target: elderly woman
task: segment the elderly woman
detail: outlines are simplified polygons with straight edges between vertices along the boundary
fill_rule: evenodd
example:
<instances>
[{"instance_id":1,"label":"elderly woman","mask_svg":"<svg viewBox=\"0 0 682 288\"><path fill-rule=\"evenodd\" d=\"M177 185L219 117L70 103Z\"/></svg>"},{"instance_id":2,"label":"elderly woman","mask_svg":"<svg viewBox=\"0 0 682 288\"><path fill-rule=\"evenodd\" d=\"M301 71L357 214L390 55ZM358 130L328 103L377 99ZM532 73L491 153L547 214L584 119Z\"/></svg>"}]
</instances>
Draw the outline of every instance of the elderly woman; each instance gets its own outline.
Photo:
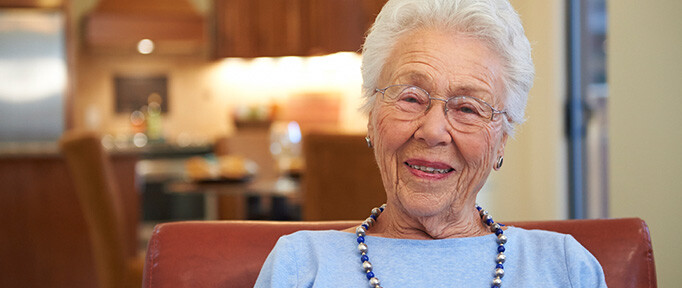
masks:
<instances>
[{"instance_id":1,"label":"elderly woman","mask_svg":"<svg viewBox=\"0 0 682 288\"><path fill-rule=\"evenodd\" d=\"M529 44L517 14L506 0L390 0L381 11L367 37L363 50L363 87L369 121L367 143L373 146L387 196L387 204L372 210L369 219L345 231L302 231L281 238L263 266L256 287L366 287L369 282L370 287L499 287L503 283L508 287L606 287L602 270L596 259L571 236L545 231L533 231L498 225L487 212L475 204L476 196L491 171L502 168L505 144L515 125L523 121L525 104L534 74Z\"/></svg>"}]
</instances>

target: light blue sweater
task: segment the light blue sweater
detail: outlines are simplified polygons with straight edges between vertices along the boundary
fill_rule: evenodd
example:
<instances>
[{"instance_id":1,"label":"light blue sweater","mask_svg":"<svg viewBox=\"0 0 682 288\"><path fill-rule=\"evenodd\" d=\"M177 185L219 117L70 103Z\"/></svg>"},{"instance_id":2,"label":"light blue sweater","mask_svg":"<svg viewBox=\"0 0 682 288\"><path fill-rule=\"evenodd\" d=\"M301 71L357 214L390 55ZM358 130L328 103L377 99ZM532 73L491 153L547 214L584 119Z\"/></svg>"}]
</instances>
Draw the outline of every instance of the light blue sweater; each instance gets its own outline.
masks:
<instances>
[{"instance_id":1,"label":"light blue sweater","mask_svg":"<svg viewBox=\"0 0 682 288\"><path fill-rule=\"evenodd\" d=\"M407 287L491 287L497 253L496 235L491 234L478 237L435 240L417 240L395 239L367 236L365 242L369 248L367 255L374 267L374 272L384 288ZM362 268L355 235L338 231L300 231L293 234L281 237L262 268L255 287L346 287L359 288L370 287ZM593 288L606 286L602 269L596 259L571 236L552 232L509 227L505 232L509 240L505 245L507 260L504 264L505 275L502 279L502 287L588 287Z\"/></svg>"}]
</instances>

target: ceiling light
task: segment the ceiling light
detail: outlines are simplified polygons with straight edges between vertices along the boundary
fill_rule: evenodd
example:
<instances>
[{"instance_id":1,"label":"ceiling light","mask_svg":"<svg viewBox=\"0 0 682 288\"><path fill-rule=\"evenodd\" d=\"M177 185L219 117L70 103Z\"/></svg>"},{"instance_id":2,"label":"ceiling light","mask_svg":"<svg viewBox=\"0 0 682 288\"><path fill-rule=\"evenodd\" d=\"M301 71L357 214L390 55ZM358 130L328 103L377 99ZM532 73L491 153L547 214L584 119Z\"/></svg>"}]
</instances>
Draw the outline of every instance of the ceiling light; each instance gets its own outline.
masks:
<instances>
[{"instance_id":1,"label":"ceiling light","mask_svg":"<svg viewBox=\"0 0 682 288\"><path fill-rule=\"evenodd\" d=\"M139 53L144 54L149 54L153 52L154 48L154 43L152 40L148 39L143 39L139 41L137 47Z\"/></svg>"}]
</instances>

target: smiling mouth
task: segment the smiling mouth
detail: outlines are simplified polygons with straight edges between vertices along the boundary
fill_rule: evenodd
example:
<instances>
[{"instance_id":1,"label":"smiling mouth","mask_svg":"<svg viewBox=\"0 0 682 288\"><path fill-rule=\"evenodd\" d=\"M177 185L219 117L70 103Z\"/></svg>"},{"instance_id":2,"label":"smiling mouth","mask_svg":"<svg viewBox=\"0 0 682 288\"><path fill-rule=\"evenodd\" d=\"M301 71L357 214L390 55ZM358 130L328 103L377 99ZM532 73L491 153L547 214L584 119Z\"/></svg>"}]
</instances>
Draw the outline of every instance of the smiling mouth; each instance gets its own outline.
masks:
<instances>
[{"instance_id":1,"label":"smiling mouth","mask_svg":"<svg viewBox=\"0 0 682 288\"><path fill-rule=\"evenodd\" d=\"M406 162L404 163L411 168L427 173L436 174L443 174L448 173L454 170L453 168L442 169L419 165L413 165Z\"/></svg>"}]
</instances>

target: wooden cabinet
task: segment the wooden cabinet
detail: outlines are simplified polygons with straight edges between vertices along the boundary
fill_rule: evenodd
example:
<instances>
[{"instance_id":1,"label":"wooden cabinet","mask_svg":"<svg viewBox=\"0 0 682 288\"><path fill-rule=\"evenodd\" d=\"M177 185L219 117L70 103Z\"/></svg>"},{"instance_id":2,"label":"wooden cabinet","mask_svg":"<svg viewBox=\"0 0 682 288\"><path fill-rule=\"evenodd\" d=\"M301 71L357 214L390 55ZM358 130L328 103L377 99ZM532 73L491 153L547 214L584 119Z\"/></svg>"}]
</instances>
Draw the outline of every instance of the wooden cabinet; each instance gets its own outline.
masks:
<instances>
[{"instance_id":1,"label":"wooden cabinet","mask_svg":"<svg viewBox=\"0 0 682 288\"><path fill-rule=\"evenodd\" d=\"M308 0L308 12L310 16L308 33L310 40L308 50L309 54L324 54L342 51L350 51L359 52L364 41L365 34L387 0Z\"/></svg>"},{"instance_id":2,"label":"wooden cabinet","mask_svg":"<svg viewBox=\"0 0 682 288\"><path fill-rule=\"evenodd\" d=\"M54 0L50 1L40 0L0 0L0 8L56 8L61 7L65 4L63 0Z\"/></svg>"},{"instance_id":3,"label":"wooden cabinet","mask_svg":"<svg viewBox=\"0 0 682 288\"><path fill-rule=\"evenodd\" d=\"M216 57L248 57L271 56L298 55L304 54L303 44L307 42L303 38L303 1L299 0L215 0L216 26L215 53Z\"/></svg>"},{"instance_id":4,"label":"wooden cabinet","mask_svg":"<svg viewBox=\"0 0 682 288\"><path fill-rule=\"evenodd\" d=\"M255 35L257 31L256 21L253 21L252 16L256 11L256 1L244 0L216 0L215 3L215 55L218 57L254 57L256 54L257 41Z\"/></svg>"},{"instance_id":5,"label":"wooden cabinet","mask_svg":"<svg viewBox=\"0 0 682 288\"><path fill-rule=\"evenodd\" d=\"M301 55L305 53L305 43L307 43L306 35L303 33L307 15L304 12L304 2L300 0L257 0L258 5L255 17L258 21L258 45L257 49L259 56L270 56Z\"/></svg>"},{"instance_id":6,"label":"wooden cabinet","mask_svg":"<svg viewBox=\"0 0 682 288\"><path fill-rule=\"evenodd\" d=\"M325 54L343 51L359 51L366 32L386 0L215 0L215 57L222 57L299 56Z\"/></svg>"}]
</instances>

